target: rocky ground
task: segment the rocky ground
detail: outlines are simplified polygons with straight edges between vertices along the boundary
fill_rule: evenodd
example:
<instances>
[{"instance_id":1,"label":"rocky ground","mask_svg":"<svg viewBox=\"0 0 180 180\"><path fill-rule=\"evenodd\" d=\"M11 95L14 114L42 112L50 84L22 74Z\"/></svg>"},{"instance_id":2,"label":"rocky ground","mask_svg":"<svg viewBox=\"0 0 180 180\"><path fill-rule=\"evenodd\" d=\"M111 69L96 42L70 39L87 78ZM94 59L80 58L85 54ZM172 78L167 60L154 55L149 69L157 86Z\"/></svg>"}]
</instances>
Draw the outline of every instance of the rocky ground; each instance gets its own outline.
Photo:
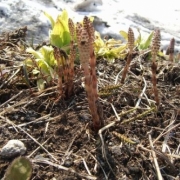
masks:
<instances>
[{"instance_id":1,"label":"rocky ground","mask_svg":"<svg viewBox=\"0 0 180 180\"><path fill-rule=\"evenodd\" d=\"M120 83L122 70L125 66L126 60L117 59L112 63L102 58L97 60L97 69L99 92L99 100L103 108L103 123L105 128L98 134L93 131L91 116L89 112L86 94L82 85L82 74L79 64L75 65L74 93L71 97L58 100L57 81L54 82L42 92L38 92L35 81L29 77L32 82L28 85L25 80L26 76L22 61L30 56L25 51L23 43L25 38L23 33L26 29L9 34L1 35L0 58L1 69L0 74L0 149L11 139L20 139L25 145L27 150L24 155L32 161L33 171L31 179L36 180L72 180L76 179L121 180L128 179L139 180L150 179L154 180L162 176L164 180L171 180L180 178L180 81L180 68L177 62L173 63L161 57L158 61L158 65L157 74L160 103L159 107L156 107L152 90L151 73L151 62L148 58L148 52L136 52L131 63L130 70L124 84ZM1 157L0 155L0 178L3 177L7 168L14 158ZM18 36L14 36L17 32L21 32Z\"/></svg>"}]
</instances>

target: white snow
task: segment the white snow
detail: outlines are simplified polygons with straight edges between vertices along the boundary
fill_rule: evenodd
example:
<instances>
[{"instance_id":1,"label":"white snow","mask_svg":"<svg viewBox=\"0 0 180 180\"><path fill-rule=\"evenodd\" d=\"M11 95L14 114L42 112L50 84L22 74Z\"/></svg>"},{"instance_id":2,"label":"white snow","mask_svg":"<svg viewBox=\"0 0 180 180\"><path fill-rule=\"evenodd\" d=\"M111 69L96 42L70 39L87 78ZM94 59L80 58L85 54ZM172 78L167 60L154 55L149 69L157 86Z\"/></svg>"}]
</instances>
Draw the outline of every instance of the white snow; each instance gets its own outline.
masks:
<instances>
[{"instance_id":1,"label":"white snow","mask_svg":"<svg viewBox=\"0 0 180 180\"><path fill-rule=\"evenodd\" d=\"M173 36L176 40L176 43L179 48L180 44L180 11L179 0L168 1L160 0L157 1L153 0L149 1L145 0L110 0L112 1L104 0L86 0L86 2L89 2L89 6L85 6L85 12L74 11L73 7L84 0L44 0L40 1L34 0L0 0L0 32L13 29L18 28L22 25L28 25L28 29L36 31L42 31L36 33L43 33L48 37L48 29L50 28L49 23L46 17L44 16L43 11L45 11L50 14L55 18L65 8L68 12L70 17L76 21L80 21L83 19L84 15L91 16L95 15L104 21L111 27L105 29L104 24L98 26L98 30L103 34L107 33L115 37L119 37L119 31L123 30L127 31L130 26L135 29L134 30L136 34L136 28L139 28L142 32L146 32L148 33L157 28L161 29L162 41L166 44Z\"/></svg>"}]
</instances>

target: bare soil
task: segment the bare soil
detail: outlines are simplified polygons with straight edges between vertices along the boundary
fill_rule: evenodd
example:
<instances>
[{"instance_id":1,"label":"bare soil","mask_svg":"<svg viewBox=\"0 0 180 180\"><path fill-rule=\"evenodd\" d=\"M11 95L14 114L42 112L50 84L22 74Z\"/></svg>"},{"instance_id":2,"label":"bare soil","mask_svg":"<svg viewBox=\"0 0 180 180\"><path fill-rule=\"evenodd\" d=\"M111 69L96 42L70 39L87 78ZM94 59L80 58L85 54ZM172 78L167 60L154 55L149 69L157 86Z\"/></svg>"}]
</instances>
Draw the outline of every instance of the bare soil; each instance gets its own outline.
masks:
<instances>
[{"instance_id":1,"label":"bare soil","mask_svg":"<svg viewBox=\"0 0 180 180\"><path fill-rule=\"evenodd\" d=\"M139 180L154 180L158 179L157 171L159 170L164 180L178 179L180 175L180 65L177 63L171 63L165 59L161 58L157 61L158 65L157 74L159 98L161 103L157 108L155 104L151 78L151 62L148 58L148 53L137 52L134 56L126 79L124 84L120 84L121 76L121 72L125 65L126 61L117 59L113 62L108 62L105 58L97 59L97 69L99 92L99 101L103 107L104 127L107 126L101 133L95 133L92 126L92 121L88 106L86 93L83 86L82 75L79 64L75 65L74 94L69 98L64 97L57 101L58 95L56 83L49 86L42 92L38 92L36 85L35 80L31 82L30 87L24 82L25 76L21 62L26 58L31 56L21 49L24 42L25 30L21 32L16 31L17 36L13 36L5 34L1 35L0 58L1 69L0 74L0 145L1 149L10 139L18 139L22 141L28 149L25 156L29 158L32 162L33 169L32 180L73 180L77 179L120 180L128 179ZM0 156L0 179L4 176L6 169L13 159L5 159ZM154 166L156 159L159 167ZM6 67L2 70L2 66Z\"/></svg>"}]
</instances>

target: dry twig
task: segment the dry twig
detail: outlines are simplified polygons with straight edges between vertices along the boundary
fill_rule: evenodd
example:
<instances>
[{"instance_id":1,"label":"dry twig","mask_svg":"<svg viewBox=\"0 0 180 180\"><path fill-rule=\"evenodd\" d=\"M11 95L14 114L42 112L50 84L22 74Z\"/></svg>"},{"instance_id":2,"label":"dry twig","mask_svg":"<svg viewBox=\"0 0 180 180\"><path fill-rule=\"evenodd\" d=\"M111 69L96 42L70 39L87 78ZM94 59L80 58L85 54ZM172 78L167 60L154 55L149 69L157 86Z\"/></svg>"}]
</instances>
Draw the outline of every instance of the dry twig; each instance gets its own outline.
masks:
<instances>
[{"instance_id":1,"label":"dry twig","mask_svg":"<svg viewBox=\"0 0 180 180\"><path fill-rule=\"evenodd\" d=\"M151 135L149 131L148 135L151 149L151 151L154 163L157 174L158 180L163 180L159 167L156 155L154 150L154 146L153 145Z\"/></svg>"}]
</instances>

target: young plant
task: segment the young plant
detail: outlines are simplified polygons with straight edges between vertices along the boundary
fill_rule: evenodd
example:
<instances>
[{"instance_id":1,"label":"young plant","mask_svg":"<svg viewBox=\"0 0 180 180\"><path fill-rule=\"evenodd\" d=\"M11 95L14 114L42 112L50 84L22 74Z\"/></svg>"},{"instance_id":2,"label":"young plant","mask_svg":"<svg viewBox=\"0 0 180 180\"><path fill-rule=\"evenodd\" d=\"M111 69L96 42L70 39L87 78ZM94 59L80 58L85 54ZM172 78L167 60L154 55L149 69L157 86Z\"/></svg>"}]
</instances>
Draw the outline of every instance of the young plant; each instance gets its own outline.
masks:
<instances>
[{"instance_id":1,"label":"young plant","mask_svg":"<svg viewBox=\"0 0 180 180\"><path fill-rule=\"evenodd\" d=\"M50 15L46 13L44 13L46 16L50 21L51 22L52 30L50 30L50 43L54 46L61 48L66 48L64 47L69 46L70 42L70 34L68 24L68 20L69 20L67 11L65 10L63 10L61 15L58 15L56 22Z\"/></svg>"},{"instance_id":2,"label":"young plant","mask_svg":"<svg viewBox=\"0 0 180 180\"><path fill-rule=\"evenodd\" d=\"M57 62L56 61L53 54L53 48L48 46L44 46L40 48L39 51L35 51L35 50L31 48L27 48L26 51L27 52L31 53L36 58L29 58L24 61L25 66L28 73L31 69L32 70L32 74L37 77L37 86L39 91L43 90L45 88L45 84L49 85L52 81L52 80L56 79L56 73L54 69L54 66L55 68Z\"/></svg>"},{"instance_id":3,"label":"young plant","mask_svg":"<svg viewBox=\"0 0 180 180\"><path fill-rule=\"evenodd\" d=\"M127 46L127 45L122 43L122 41L120 40L111 39L107 40L105 39L101 39L100 33L96 31L95 34L94 49L97 57L103 57L110 61L112 61L116 58L123 59L127 56L127 50L126 52Z\"/></svg>"},{"instance_id":4,"label":"young plant","mask_svg":"<svg viewBox=\"0 0 180 180\"><path fill-rule=\"evenodd\" d=\"M76 49L74 45L75 33L75 27L73 22L72 19L69 18L68 23L68 25L70 33L71 40L70 45L70 52L69 57L66 53L66 52L61 49L57 47L53 46L54 50L54 56L57 62L57 67L58 81L58 85L59 95L60 99L64 93L66 97L70 97L73 93L74 81L73 83L74 77L74 62L76 55ZM64 90L63 87L63 82L64 84Z\"/></svg>"},{"instance_id":5,"label":"young plant","mask_svg":"<svg viewBox=\"0 0 180 180\"><path fill-rule=\"evenodd\" d=\"M70 40L71 38L70 45L69 61L69 76L68 91L68 96L72 95L73 91L74 83L73 84L74 76L74 63L76 56L76 52L75 37L75 26L72 20L72 19L69 18L68 23L70 34Z\"/></svg>"},{"instance_id":6,"label":"young plant","mask_svg":"<svg viewBox=\"0 0 180 180\"><path fill-rule=\"evenodd\" d=\"M94 38L94 29L92 24L90 20L86 17L85 17L83 21L83 24L77 23L76 28L76 34L78 47L80 60L82 68L84 73L85 79L85 89L87 93L87 97L90 111L92 116L93 124L94 128L96 132L101 128L102 124L102 111L100 107L100 103L98 102L97 83L96 70L95 72L96 63L96 59L93 46Z\"/></svg>"},{"instance_id":7,"label":"young plant","mask_svg":"<svg viewBox=\"0 0 180 180\"><path fill-rule=\"evenodd\" d=\"M143 35L143 37L139 29L137 29L137 30L139 34L134 43L134 46L137 47L137 48L139 51L144 50L148 50L148 49L150 46L152 41L153 33L152 31L151 33L147 35ZM122 37L127 41L128 41L128 33L124 31L121 31L119 32Z\"/></svg>"},{"instance_id":8,"label":"young plant","mask_svg":"<svg viewBox=\"0 0 180 180\"><path fill-rule=\"evenodd\" d=\"M63 92L62 87L62 77L66 85L66 90L65 90L68 97L72 94L73 88L74 66L74 61L76 53L75 54L74 41L75 28L71 19L68 18L68 14L66 10L64 10L61 15L58 16L56 22L49 14L45 13L45 14L48 18L50 21L52 26L52 30L50 32L50 41L52 46L48 47L49 46L44 46L38 51L33 50L32 48L28 48L26 51L34 55L35 59L35 61L32 59L27 59L25 62L25 66L33 69L32 71L33 75L37 75L37 85L39 90L43 90L45 88L45 84L49 84L52 80L56 80L58 77L58 87L60 96L61 96ZM70 50L70 53L69 58L67 54Z\"/></svg>"},{"instance_id":9,"label":"young plant","mask_svg":"<svg viewBox=\"0 0 180 180\"><path fill-rule=\"evenodd\" d=\"M154 33L151 47L152 63L152 80L153 88L155 99L157 106L159 106L160 102L158 94L157 83L156 74L157 66L156 61L156 57L158 53L160 46L160 41L161 37L160 34L160 30L155 30Z\"/></svg>"},{"instance_id":10,"label":"young plant","mask_svg":"<svg viewBox=\"0 0 180 180\"><path fill-rule=\"evenodd\" d=\"M62 97L64 92L63 91L63 78L64 76L64 80L67 81L68 76L67 69L67 62L66 62L68 58L65 52L63 51L59 48L54 46L54 48L53 46L54 50L53 53L55 58L57 62L57 66L56 70L57 68L56 72L58 77L58 84L57 84L59 96L58 100Z\"/></svg>"},{"instance_id":11,"label":"young plant","mask_svg":"<svg viewBox=\"0 0 180 180\"><path fill-rule=\"evenodd\" d=\"M132 29L130 28L129 27L128 34L128 47L129 51L127 59L126 66L124 68L122 75L121 83L124 83L126 76L127 73L129 69L130 64L132 59L133 50L134 46L134 34Z\"/></svg>"},{"instance_id":12,"label":"young plant","mask_svg":"<svg viewBox=\"0 0 180 180\"><path fill-rule=\"evenodd\" d=\"M140 52L140 50L148 50L146 49L150 48L151 42L152 42L153 34L153 30L151 33L144 37L142 37L141 33L138 29L139 35L136 40L135 44Z\"/></svg>"},{"instance_id":13,"label":"young plant","mask_svg":"<svg viewBox=\"0 0 180 180\"><path fill-rule=\"evenodd\" d=\"M30 180L32 173L32 165L30 161L30 160L25 157L19 157L15 159L14 159L10 166L8 168L5 174L4 179L5 180Z\"/></svg>"}]
</instances>

